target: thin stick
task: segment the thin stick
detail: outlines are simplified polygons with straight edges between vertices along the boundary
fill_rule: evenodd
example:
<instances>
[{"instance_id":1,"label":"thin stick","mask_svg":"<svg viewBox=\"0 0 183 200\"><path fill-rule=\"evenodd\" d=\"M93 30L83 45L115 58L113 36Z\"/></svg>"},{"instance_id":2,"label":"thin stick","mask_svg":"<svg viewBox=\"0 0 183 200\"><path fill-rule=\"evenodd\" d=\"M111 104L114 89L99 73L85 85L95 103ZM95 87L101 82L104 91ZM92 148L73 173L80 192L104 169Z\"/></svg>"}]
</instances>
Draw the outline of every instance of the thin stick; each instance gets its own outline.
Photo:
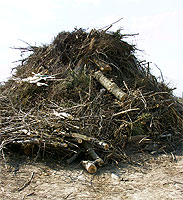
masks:
<instances>
[{"instance_id":1,"label":"thin stick","mask_svg":"<svg viewBox=\"0 0 183 200\"><path fill-rule=\"evenodd\" d=\"M32 172L30 179L20 188L17 190L19 192L26 188L31 182L34 176L34 172Z\"/></svg>"},{"instance_id":2,"label":"thin stick","mask_svg":"<svg viewBox=\"0 0 183 200\"><path fill-rule=\"evenodd\" d=\"M7 168L7 164L6 159L2 148L1 151L4 162L6 170Z\"/></svg>"},{"instance_id":3,"label":"thin stick","mask_svg":"<svg viewBox=\"0 0 183 200\"><path fill-rule=\"evenodd\" d=\"M117 23L122 20L123 18L121 18L116 21L110 24L110 25L108 25L98 30L102 30L105 29L105 33L107 30L110 29L115 23ZM106 29L105 28L106 28Z\"/></svg>"},{"instance_id":4,"label":"thin stick","mask_svg":"<svg viewBox=\"0 0 183 200\"><path fill-rule=\"evenodd\" d=\"M137 111L141 109L139 108L135 108L133 109L128 109L124 111L119 112L112 115L112 117L118 116L119 115L125 114L132 111Z\"/></svg>"}]
</instances>

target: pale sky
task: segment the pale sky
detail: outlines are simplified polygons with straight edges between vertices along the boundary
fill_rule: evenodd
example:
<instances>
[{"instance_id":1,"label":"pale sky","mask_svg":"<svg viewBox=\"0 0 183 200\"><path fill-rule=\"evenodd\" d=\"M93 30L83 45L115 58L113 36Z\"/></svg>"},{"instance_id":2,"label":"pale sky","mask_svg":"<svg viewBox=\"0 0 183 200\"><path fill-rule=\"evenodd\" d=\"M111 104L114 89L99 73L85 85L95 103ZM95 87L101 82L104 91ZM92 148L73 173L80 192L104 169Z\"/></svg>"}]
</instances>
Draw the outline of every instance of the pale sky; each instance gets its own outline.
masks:
<instances>
[{"instance_id":1,"label":"pale sky","mask_svg":"<svg viewBox=\"0 0 183 200\"><path fill-rule=\"evenodd\" d=\"M155 65L161 69L165 80L172 87L176 87L175 94L182 97L183 89L183 37L183 0L33 0L29 1L23 0L0 0L0 24L1 28L0 35L0 82L5 80L10 77L11 68L16 66L12 62L20 59L20 51L12 50L10 47L26 46L20 40L25 41L33 45L49 44L56 35L62 31L72 31L74 27L88 29L97 28L101 28L123 17L121 21L113 26L114 31L122 27L125 30L121 33L140 33L134 38L132 37L130 41L137 45L138 48L146 52L142 55L138 54L140 58L152 62L152 67L156 76L161 76Z\"/></svg>"}]
</instances>

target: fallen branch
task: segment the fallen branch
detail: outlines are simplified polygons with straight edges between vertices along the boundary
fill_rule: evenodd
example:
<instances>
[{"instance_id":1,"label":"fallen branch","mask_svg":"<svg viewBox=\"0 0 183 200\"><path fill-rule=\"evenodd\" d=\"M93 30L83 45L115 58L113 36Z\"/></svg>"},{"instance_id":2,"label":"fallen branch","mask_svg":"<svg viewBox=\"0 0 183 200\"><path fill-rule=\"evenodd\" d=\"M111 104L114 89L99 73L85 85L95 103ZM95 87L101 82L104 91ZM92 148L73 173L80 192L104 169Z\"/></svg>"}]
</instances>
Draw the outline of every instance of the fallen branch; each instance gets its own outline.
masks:
<instances>
[{"instance_id":1,"label":"fallen branch","mask_svg":"<svg viewBox=\"0 0 183 200\"><path fill-rule=\"evenodd\" d=\"M31 182L34 176L34 172L32 172L30 179L20 188L17 190L19 192L26 188Z\"/></svg>"}]
</instances>

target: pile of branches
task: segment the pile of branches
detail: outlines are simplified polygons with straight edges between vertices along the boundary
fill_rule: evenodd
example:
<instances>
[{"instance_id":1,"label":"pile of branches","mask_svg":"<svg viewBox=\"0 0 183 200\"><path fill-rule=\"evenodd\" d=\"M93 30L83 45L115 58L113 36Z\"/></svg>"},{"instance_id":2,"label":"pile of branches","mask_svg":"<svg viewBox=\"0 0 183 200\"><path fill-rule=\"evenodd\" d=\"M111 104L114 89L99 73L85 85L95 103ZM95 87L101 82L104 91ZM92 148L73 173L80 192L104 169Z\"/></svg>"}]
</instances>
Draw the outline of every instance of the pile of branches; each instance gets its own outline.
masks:
<instances>
[{"instance_id":1,"label":"pile of branches","mask_svg":"<svg viewBox=\"0 0 183 200\"><path fill-rule=\"evenodd\" d=\"M98 30L91 30L89 33L82 29L77 29L72 32L61 32L54 39L51 44L38 47L29 45L27 48L18 48L23 53L28 52L29 56L21 60L21 64L16 67L14 75L1 87L0 102L0 149L11 146L20 146L27 155L38 153L44 156L48 152L53 152L58 154L70 163L77 159L82 153L84 161L82 161L83 166L91 173L96 172L96 165L100 166L110 161L119 161L126 158L125 149L128 144L134 143L143 150L153 144L158 149L164 149L168 146L173 148L177 141L182 137L183 119L183 107L172 94L172 90L162 82L158 82L155 76L150 73L149 64L143 61L138 60L135 55L136 47L124 41L124 38L128 35L123 35L119 31L113 32Z\"/></svg>"}]
</instances>

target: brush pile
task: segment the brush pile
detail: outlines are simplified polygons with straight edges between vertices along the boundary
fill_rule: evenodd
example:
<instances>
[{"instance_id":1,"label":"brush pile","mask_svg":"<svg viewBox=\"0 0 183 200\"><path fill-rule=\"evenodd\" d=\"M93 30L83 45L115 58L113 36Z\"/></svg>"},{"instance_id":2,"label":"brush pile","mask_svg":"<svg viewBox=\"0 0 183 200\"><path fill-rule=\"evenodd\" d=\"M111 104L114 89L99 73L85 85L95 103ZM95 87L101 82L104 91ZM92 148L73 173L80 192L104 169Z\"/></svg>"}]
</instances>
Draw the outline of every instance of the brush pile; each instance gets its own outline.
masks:
<instances>
[{"instance_id":1,"label":"brush pile","mask_svg":"<svg viewBox=\"0 0 183 200\"><path fill-rule=\"evenodd\" d=\"M153 145L157 149L164 149L167 147L173 147L182 136L183 120L183 109L181 105L172 94L172 89L168 88L164 83L160 82L150 73L149 64L138 60L135 55L136 48L123 40L127 35L122 35L119 31L111 32L100 30L91 30L89 33L81 29L77 29L72 32L62 32L58 34L51 44L38 47L29 45L27 48L19 48L22 53L29 52L29 56L21 61L21 64L16 67L16 73L1 87L0 102L0 148L2 152L4 147L16 146L20 146L27 155L34 154L45 156L49 152L57 154L65 159L70 163L82 154L84 161L81 162L90 173L96 172L96 165L101 166L109 161L119 161L125 158L125 148L128 144L135 143L140 148L144 150Z\"/></svg>"}]
</instances>

